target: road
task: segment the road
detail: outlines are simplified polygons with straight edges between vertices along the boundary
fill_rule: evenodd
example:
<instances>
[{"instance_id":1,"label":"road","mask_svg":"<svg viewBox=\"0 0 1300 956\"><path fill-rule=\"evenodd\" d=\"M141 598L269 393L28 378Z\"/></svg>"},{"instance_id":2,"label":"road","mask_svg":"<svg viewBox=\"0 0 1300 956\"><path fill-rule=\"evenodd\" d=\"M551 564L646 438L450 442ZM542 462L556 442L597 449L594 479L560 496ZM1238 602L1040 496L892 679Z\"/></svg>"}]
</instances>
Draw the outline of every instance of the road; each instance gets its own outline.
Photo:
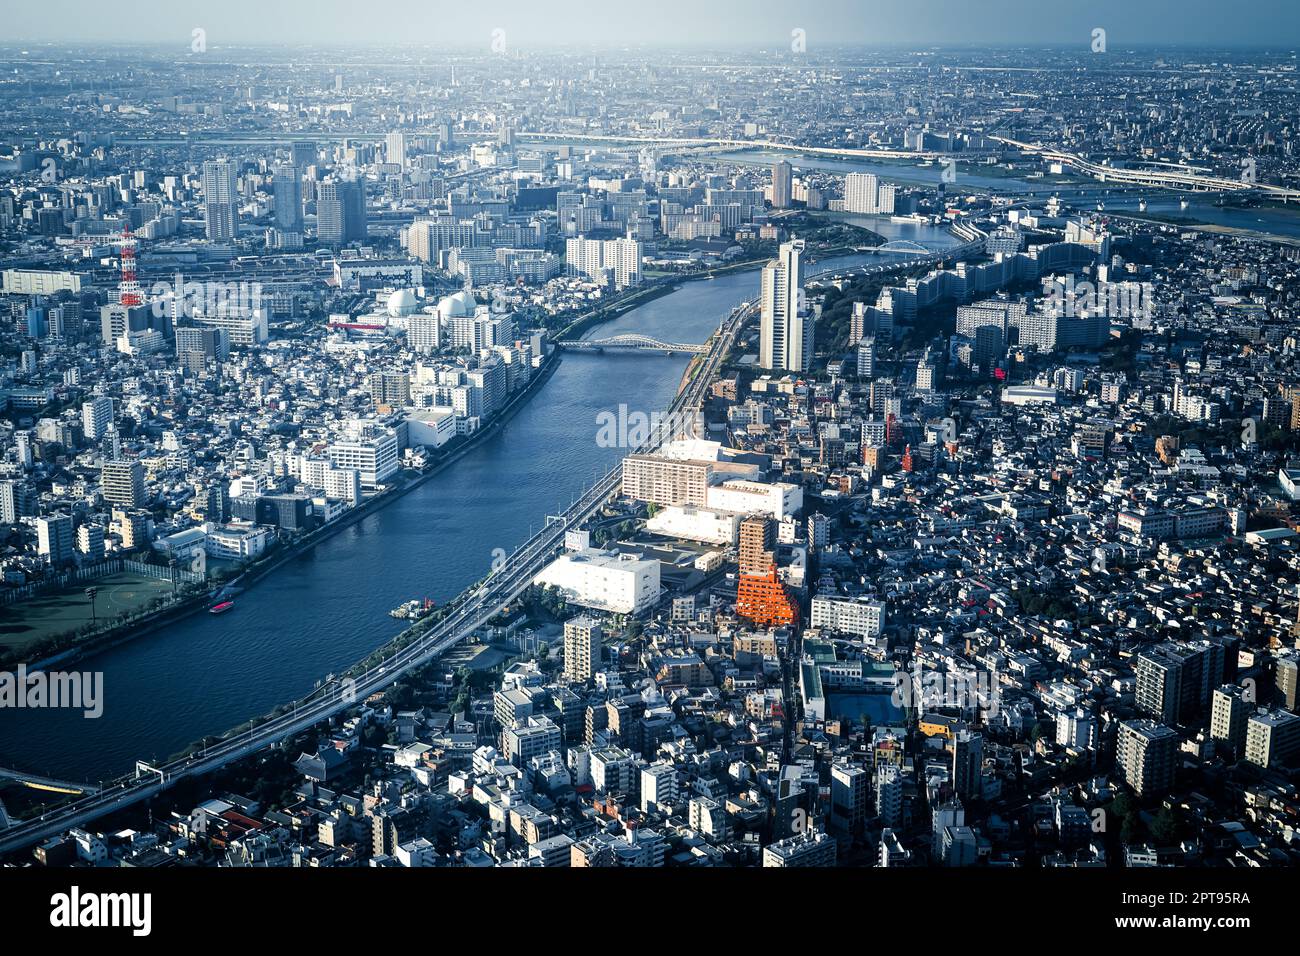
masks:
<instances>
[{"instance_id":1,"label":"road","mask_svg":"<svg viewBox=\"0 0 1300 956\"><path fill-rule=\"evenodd\" d=\"M565 533L582 525L617 492L621 479L621 462L509 557L501 566L446 606L447 613L426 632L404 647L394 646L410 634L408 630L384 647L381 662L352 677L331 680L309 695L290 704L288 711L182 758L156 766L138 765L136 776L106 783L101 791L64 805L40 817L17 823L0 833L0 854L9 853L155 796L178 780L210 773L326 720L372 694L384 690L406 674L432 660L475 632L524 591L564 544ZM664 421L677 421L680 413L701 403L711 381L753 306L733 310L709 342L709 350L690 380L674 399ZM631 453L650 451L670 436L659 431Z\"/></svg>"},{"instance_id":2,"label":"road","mask_svg":"<svg viewBox=\"0 0 1300 956\"><path fill-rule=\"evenodd\" d=\"M155 796L178 780L207 774L314 726L395 683L401 677L442 654L486 624L519 595L563 546L566 532L577 528L598 512L617 491L622 477L620 462L577 499L482 580L445 606L446 615L404 648L396 645L412 633L408 630L383 647L381 662L355 676L330 680L311 694L288 705L286 712L179 759L156 766L138 765L136 775L105 783L99 791L63 805L38 818L18 822L0 833L0 854L6 854ZM742 327L757 313L757 302L738 307L719 325L693 375L672 402L662 422L690 420L685 410L699 408ZM673 437L660 426L648 440L628 453L644 453ZM916 267L917 258L905 262L868 267L869 275ZM936 261L953 256L968 247L958 247L932 256Z\"/></svg>"}]
</instances>

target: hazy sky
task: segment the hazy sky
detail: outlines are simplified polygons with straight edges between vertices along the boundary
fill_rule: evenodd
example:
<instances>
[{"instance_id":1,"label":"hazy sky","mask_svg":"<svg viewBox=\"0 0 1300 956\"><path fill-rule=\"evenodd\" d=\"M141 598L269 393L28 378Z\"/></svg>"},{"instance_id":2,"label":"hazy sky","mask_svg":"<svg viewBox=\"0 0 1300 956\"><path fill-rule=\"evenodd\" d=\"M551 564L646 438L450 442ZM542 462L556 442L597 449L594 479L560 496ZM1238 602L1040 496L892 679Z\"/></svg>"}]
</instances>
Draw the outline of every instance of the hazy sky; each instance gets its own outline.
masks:
<instances>
[{"instance_id":1,"label":"hazy sky","mask_svg":"<svg viewBox=\"0 0 1300 956\"><path fill-rule=\"evenodd\" d=\"M415 43L458 48L489 47L493 29L504 29L508 43L516 48L564 45L620 46L625 44L788 46L792 29L803 28L810 53L818 42L915 45L954 44L1087 43L1093 27L1105 27L1112 50L1128 45L1212 44L1266 46L1276 49L1300 46L1300 0L922 0L603 0L508 0L211 0L202 3L179 0L27 0L5 4L1 41L88 40L158 42L188 47L193 28L206 29L210 47L231 43Z\"/></svg>"}]
</instances>

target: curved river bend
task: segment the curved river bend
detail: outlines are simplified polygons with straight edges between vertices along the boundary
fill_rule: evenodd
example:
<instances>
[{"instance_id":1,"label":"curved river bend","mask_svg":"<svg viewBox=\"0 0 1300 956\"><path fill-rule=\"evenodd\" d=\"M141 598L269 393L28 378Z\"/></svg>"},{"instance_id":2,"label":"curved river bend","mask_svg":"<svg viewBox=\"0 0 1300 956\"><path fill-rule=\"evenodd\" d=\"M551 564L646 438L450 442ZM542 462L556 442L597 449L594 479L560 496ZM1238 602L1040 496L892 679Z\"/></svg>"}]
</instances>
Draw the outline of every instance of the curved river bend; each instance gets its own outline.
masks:
<instances>
[{"instance_id":1,"label":"curved river bend","mask_svg":"<svg viewBox=\"0 0 1300 956\"><path fill-rule=\"evenodd\" d=\"M397 633L403 626L386 613L407 599L429 597L441 603L489 571L494 549L513 550L542 520L617 461L621 450L596 445L598 414L625 402L631 410L658 411L670 404L686 364L686 356L567 353L552 376L503 428L428 482L272 572L239 596L235 611L217 618L202 613L74 664L75 669L103 671L104 711L99 719L86 719L74 710L0 710L0 765L72 780L94 781L124 773L139 759L164 758L203 736L219 733L305 693L325 674L342 670ZM757 295L758 277L752 270L689 283L592 331L598 337L636 329L666 341L703 342L736 305ZM870 226L939 247L954 241L943 230L884 222ZM884 257L853 256L816 262L814 269L881 261Z\"/></svg>"}]
</instances>

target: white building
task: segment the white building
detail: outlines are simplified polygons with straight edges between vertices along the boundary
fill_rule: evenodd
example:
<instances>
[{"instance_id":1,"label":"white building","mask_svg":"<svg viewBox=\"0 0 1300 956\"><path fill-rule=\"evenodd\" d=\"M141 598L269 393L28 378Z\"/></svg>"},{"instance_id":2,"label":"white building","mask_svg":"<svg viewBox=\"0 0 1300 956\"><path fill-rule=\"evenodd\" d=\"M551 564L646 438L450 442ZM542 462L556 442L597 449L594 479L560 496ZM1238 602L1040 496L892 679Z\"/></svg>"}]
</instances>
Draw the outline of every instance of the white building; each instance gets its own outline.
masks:
<instances>
[{"instance_id":1,"label":"white building","mask_svg":"<svg viewBox=\"0 0 1300 956\"><path fill-rule=\"evenodd\" d=\"M251 525L245 526L229 525L227 526L209 526L204 545L206 554L210 557L225 560L254 560L263 553L271 538L271 532L267 528Z\"/></svg>"},{"instance_id":2,"label":"white building","mask_svg":"<svg viewBox=\"0 0 1300 956\"><path fill-rule=\"evenodd\" d=\"M457 435L457 431L454 410L444 405L412 411L407 417L408 439L411 446L439 447Z\"/></svg>"},{"instance_id":3,"label":"white building","mask_svg":"<svg viewBox=\"0 0 1300 956\"><path fill-rule=\"evenodd\" d=\"M798 372L807 371L813 354L814 322L806 307L802 287L800 260L805 247L804 240L792 240L781 244L777 258L768 262L762 269L760 291L760 343L759 364L762 368Z\"/></svg>"},{"instance_id":4,"label":"white building","mask_svg":"<svg viewBox=\"0 0 1300 956\"><path fill-rule=\"evenodd\" d=\"M534 584L555 586L561 590L570 603L615 613L638 613L651 607L658 601L660 589L660 564L658 560L595 549L561 555L533 579Z\"/></svg>"},{"instance_id":5,"label":"white building","mask_svg":"<svg viewBox=\"0 0 1300 956\"><path fill-rule=\"evenodd\" d=\"M708 488L706 495L706 505L710 510L736 512L741 514L766 513L779 520L799 512L803 505L803 493L800 486L783 482L768 483L738 479L725 482Z\"/></svg>"},{"instance_id":6,"label":"white building","mask_svg":"<svg viewBox=\"0 0 1300 956\"><path fill-rule=\"evenodd\" d=\"M355 469L360 472L363 486L371 488L379 486L399 470L398 442L392 433L384 433L371 436L337 442L329 446L328 453L331 464L336 468Z\"/></svg>"},{"instance_id":7,"label":"white building","mask_svg":"<svg viewBox=\"0 0 1300 956\"><path fill-rule=\"evenodd\" d=\"M868 638L878 636L883 629L885 618L885 607L882 603L864 600L849 600L820 595L813 598L810 621L812 627L825 628L847 634L852 634Z\"/></svg>"},{"instance_id":8,"label":"white building","mask_svg":"<svg viewBox=\"0 0 1300 956\"><path fill-rule=\"evenodd\" d=\"M614 285L620 289L640 283L643 246L639 240L628 239L598 240L580 237L568 239L566 243L566 270L568 275L584 276L600 282L612 278Z\"/></svg>"},{"instance_id":9,"label":"white building","mask_svg":"<svg viewBox=\"0 0 1300 956\"><path fill-rule=\"evenodd\" d=\"M646 522L646 529L651 532L671 537L711 544L734 545L738 538L740 516L734 513L687 506L665 506Z\"/></svg>"}]
</instances>

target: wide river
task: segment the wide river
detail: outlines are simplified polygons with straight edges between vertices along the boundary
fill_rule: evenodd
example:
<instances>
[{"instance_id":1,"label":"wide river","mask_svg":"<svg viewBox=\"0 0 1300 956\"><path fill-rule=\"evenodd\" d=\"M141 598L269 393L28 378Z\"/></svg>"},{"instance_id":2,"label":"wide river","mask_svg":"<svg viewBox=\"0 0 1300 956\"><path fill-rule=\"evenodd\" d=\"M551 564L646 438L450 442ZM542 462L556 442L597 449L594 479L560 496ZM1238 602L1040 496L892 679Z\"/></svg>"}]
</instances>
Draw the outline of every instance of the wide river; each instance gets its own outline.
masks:
<instances>
[{"instance_id":1,"label":"wide river","mask_svg":"<svg viewBox=\"0 0 1300 956\"><path fill-rule=\"evenodd\" d=\"M683 355L566 353L552 376L503 428L433 479L266 576L238 597L236 610L217 618L203 613L76 663L76 669L103 672L104 712L97 720L70 710L0 710L0 766L90 783L128 771L137 759L163 759L205 735L217 734L310 691L319 679L358 660L402 629L386 612L408 599L429 597L442 603L489 571L495 548L510 551L622 455L620 449L597 446L597 416L622 404L647 413L665 409L675 393L687 361ZM704 342L735 305L757 296L758 273L751 270L692 282L592 331L596 337L637 330L666 341ZM884 221L870 227L891 237L911 238L936 249L954 242L942 229ZM882 261L884 257L853 256L817 262L812 270Z\"/></svg>"}]
</instances>

